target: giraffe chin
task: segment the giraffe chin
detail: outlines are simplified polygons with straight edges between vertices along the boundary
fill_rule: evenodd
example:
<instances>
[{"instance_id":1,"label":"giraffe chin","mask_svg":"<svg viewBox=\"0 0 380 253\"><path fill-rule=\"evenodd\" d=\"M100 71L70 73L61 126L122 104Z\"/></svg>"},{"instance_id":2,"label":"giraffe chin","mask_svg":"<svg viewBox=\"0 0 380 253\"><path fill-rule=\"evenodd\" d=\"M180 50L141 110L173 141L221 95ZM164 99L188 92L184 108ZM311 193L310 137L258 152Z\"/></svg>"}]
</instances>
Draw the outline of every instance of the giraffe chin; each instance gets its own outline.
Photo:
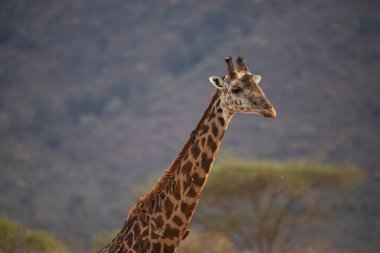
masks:
<instances>
[{"instance_id":1,"label":"giraffe chin","mask_svg":"<svg viewBox=\"0 0 380 253\"><path fill-rule=\"evenodd\" d=\"M266 118L275 118L277 114L275 109L273 107L272 109L268 111L264 111L260 112L261 114L262 115Z\"/></svg>"}]
</instances>

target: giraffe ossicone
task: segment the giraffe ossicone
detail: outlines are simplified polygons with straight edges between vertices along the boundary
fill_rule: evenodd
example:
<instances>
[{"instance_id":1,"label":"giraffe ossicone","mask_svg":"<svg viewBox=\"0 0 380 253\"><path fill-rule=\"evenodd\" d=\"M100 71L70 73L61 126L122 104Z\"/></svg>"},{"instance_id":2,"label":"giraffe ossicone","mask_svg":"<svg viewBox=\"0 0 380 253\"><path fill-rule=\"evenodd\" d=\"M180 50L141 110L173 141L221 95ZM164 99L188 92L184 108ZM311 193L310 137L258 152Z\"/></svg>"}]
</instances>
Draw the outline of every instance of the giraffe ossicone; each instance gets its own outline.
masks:
<instances>
[{"instance_id":1,"label":"giraffe ossicone","mask_svg":"<svg viewBox=\"0 0 380 253\"><path fill-rule=\"evenodd\" d=\"M227 66L228 75L222 78L215 76L209 78L210 82L215 86L216 90L209 105L181 151L151 191L139 198L136 204L131 209L121 230L111 242L98 252L103 253L168 253L177 252L180 241L189 234L187 228L200 198L201 193L206 182L228 124L234 114L240 112L257 114L271 118L276 117L276 111L258 85L262 76L252 74L244 63L244 59L239 56L236 61L238 69L234 68L231 56L225 59Z\"/></svg>"}]
</instances>

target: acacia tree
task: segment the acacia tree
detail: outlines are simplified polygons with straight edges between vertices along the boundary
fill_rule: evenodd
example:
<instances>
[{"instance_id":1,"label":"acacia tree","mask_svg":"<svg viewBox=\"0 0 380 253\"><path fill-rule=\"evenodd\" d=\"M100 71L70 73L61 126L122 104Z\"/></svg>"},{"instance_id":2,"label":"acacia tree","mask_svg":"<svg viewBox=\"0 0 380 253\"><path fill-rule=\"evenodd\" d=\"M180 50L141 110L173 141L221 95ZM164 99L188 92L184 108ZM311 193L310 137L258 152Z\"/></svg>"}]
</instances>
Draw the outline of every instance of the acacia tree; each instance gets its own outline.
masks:
<instances>
[{"instance_id":1,"label":"acacia tree","mask_svg":"<svg viewBox=\"0 0 380 253\"><path fill-rule=\"evenodd\" d=\"M56 239L54 235L51 234L46 231L28 229L5 217L0 215L0 253L64 253L68 253L68 251L63 244Z\"/></svg>"},{"instance_id":2,"label":"acacia tree","mask_svg":"<svg viewBox=\"0 0 380 253\"><path fill-rule=\"evenodd\" d=\"M239 245L259 253L271 253L278 242L291 230L311 223L323 209L322 193L338 191L362 179L364 175L362 171L353 166L336 166L304 161L290 161L285 163L230 160L226 161L215 167L213 172L210 176L203 195L198 221L209 230L223 232Z\"/></svg>"}]
</instances>

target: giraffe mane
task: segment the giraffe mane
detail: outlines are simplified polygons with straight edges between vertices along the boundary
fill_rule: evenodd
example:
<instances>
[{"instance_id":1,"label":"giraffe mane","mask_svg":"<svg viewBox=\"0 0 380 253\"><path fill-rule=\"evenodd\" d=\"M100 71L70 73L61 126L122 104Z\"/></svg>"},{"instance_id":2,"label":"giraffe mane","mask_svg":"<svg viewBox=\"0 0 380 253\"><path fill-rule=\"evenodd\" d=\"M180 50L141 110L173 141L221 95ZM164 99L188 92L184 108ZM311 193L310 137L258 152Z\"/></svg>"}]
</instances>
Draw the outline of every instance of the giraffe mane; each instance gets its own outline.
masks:
<instances>
[{"instance_id":1,"label":"giraffe mane","mask_svg":"<svg viewBox=\"0 0 380 253\"><path fill-rule=\"evenodd\" d=\"M167 186L168 182L172 180L176 170L179 168L181 161L188 152L193 143L194 137L195 139L194 133L197 133L203 125L204 122L210 113L213 108L214 102L218 99L220 95L220 91L216 90L213 95L213 96L209 105L206 109L202 117L193 131L188 140L176 158L171 164L165 172L163 176L159 179L158 183L153 187L151 191L140 198L139 201L141 203L146 203L150 199L156 194L160 192ZM138 212L138 205L130 211L134 213Z\"/></svg>"},{"instance_id":2,"label":"giraffe mane","mask_svg":"<svg viewBox=\"0 0 380 253\"><path fill-rule=\"evenodd\" d=\"M181 161L187 153L189 149L192 145L195 137L193 133L197 133L203 125L204 122L210 113L212 109L214 102L219 98L220 92L219 90L216 90L213 96L209 105L206 109L202 117L193 131L188 140L176 158L169 167L162 178L164 185L166 184L166 180L170 178L174 173L180 164ZM160 181L158 185L159 186L160 186L161 180Z\"/></svg>"}]
</instances>

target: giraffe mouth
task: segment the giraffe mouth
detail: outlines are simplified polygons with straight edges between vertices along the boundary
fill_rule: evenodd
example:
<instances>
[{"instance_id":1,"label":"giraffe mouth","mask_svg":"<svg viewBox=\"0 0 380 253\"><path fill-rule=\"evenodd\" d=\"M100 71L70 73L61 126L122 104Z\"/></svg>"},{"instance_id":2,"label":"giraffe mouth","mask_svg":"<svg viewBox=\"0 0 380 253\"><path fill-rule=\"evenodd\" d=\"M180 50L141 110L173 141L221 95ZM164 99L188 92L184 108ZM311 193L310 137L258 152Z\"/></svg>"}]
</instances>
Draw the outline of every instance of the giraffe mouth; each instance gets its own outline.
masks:
<instances>
[{"instance_id":1,"label":"giraffe mouth","mask_svg":"<svg viewBox=\"0 0 380 253\"><path fill-rule=\"evenodd\" d=\"M277 114L275 109L272 107L271 109L260 112L264 117L269 118L275 118Z\"/></svg>"}]
</instances>

